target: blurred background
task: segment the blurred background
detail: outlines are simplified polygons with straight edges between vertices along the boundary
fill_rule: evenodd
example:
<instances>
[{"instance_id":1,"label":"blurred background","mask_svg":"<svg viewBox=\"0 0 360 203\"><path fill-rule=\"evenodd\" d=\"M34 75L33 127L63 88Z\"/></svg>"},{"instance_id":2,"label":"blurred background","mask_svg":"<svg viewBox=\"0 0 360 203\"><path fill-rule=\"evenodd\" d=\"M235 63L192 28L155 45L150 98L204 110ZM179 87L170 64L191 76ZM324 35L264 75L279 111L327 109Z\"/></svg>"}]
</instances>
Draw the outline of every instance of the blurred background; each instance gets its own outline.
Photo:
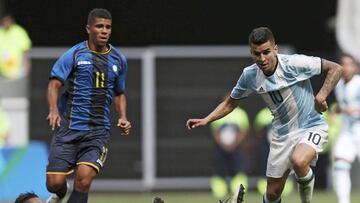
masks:
<instances>
[{"instance_id":1,"label":"blurred background","mask_svg":"<svg viewBox=\"0 0 360 203\"><path fill-rule=\"evenodd\" d=\"M15 77L1 76L0 106L8 122L1 121L8 130L5 144L1 147L0 160L0 200L10 200L19 193L25 190L33 190L44 198L48 195L45 186L45 168L47 160L47 152L52 136L46 118L48 112L46 94L49 73L55 60L70 47L79 42L88 39L85 29L88 11L97 7L107 8L113 15L113 30L110 43L116 46L128 59L129 70L127 80L128 118L133 124L131 135L126 137L120 135L120 130L114 127L111 131L112 135L107 162L103 170L93 183L92 190L99 192L145 192L161 190L191 190L210 191L210 179L213 175L215 162L214 153L215 144L210 127L206 127L189 131L185 127L185 123L188 118L206 116L222 99L225 93L229 93L241 74L243 68L252 63L247 43L247 36L254 27L266 26L272 29L281 53L298 53L319 56L336 62L340 53L349 52L359 59L359 11L360 5L356 0L288 1L229 1L129 0L80 1L8 0L0 0L0 11L2 15L10 13L17 24L25 30L31 42L22 48L24 64L29 68ZM253 95L241 102L241 107L247 112L250 126L248 134L241 144L241 152L244 158L244 172L248 178L249 190L257 190L258 178L262 177L263 171L260 163L262 147L260 143L262 138L256 135L255 116L265 106L260 97ZM319 173L323 179L316 188L320 190L332 191L331 146L325 157L324 169ZM360 176L353 169L354 189L360 188ZM320 87L323 78L316 77L312 79L315 92ZM335 97L331 95L328 102L332 103ZM116 115L112 114L112 121L116 122Z\"/></svg>"}]
</instances>

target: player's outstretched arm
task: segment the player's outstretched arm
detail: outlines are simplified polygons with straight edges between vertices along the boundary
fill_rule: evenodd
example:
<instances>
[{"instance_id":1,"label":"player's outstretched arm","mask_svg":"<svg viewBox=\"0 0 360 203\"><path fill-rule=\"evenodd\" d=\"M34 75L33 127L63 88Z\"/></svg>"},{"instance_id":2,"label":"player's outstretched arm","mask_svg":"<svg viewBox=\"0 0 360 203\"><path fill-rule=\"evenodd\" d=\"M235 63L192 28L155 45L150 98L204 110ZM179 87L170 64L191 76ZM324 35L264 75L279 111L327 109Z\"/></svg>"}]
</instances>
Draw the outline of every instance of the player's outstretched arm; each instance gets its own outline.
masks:
<instances>
[{"instance_id":1,"label":"player's outstretched arm","mask_svg":"<svg viewBox=\"0 0 360 203\"><path fill-rule=\"evenodd\" d=\"M238 106L238 100L235 100L229 96L227 97L226 97L224 101L219 104L210 114L205 117L200 119L196 118L191 119L187 120L186 125L186 126L189 130L197 127L204 126L213 121L221 118L228 114L235 108Z\"/></svg>"},{"instance_id":2,"label":"player's outstretched arm","mask_svg":"<svg viewBox=\"0 0 360 203\"><path fill-rule=\"evenodd\" d=\"M315 97L315 108L319 113L326 111L328 107L326 101L326 99L330 93L334 88L339 80L342 74L343 70L342 66L334 62L324 59L322 59L322 73L326 75L325 78L324 82L321 88Z\"/></svg>"}]
</instances>

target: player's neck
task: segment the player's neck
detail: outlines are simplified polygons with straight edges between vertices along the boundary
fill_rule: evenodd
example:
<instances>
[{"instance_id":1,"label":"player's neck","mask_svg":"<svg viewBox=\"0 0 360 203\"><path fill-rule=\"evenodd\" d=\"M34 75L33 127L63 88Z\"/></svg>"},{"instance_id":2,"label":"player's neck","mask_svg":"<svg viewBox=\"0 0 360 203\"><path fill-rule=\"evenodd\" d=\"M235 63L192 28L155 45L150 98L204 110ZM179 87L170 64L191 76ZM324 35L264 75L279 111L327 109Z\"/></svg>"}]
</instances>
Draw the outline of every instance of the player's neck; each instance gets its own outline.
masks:
<instances>
[{"instance_id":1,"label":"player's neck","mask_svg":"<svg viewBox=\"0 0 360 203\"><path fill-rule=\"evenodd\" d=\"M90 50L94 52L103 53L105 53L109 51L110 47L108 45L102 46L97 46L96 44L92 43L89 41L87 41L87 45Z\"/></svg>"}]
</instances>

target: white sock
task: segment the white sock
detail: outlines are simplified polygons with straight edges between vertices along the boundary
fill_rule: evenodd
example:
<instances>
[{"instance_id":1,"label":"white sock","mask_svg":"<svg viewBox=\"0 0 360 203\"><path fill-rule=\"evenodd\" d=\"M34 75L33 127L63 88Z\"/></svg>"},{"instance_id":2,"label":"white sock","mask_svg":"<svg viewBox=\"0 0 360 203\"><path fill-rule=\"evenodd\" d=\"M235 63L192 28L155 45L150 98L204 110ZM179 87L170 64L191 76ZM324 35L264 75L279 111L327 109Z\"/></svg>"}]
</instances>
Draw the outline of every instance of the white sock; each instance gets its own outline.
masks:
<instances>
[{"instance_id":1,"label":"white sock","mask_svg":"<svg viewBox=\"0 0 360 203\"><path fill-rule=\"evenodd\" d=\"M350 203L351 183L350 174L351 164L347 162L342 160L338 160L335 164L335 181L336 179L335 185L335 189L337 194L338 200L339 203Z\"/></svg>"},{"instance_id":2,"label":"white sock","mask_svg":"<svg viewBox=\"0 0 360 203\"><path fill-rule=\"evenodd\" d=\"M303 203L310 203L312 199L314 185L315 179L312 169L310 168L309 172L303 177L297 177L298 187L300 195L301 201Z\"/></svg>"}]
</instances>

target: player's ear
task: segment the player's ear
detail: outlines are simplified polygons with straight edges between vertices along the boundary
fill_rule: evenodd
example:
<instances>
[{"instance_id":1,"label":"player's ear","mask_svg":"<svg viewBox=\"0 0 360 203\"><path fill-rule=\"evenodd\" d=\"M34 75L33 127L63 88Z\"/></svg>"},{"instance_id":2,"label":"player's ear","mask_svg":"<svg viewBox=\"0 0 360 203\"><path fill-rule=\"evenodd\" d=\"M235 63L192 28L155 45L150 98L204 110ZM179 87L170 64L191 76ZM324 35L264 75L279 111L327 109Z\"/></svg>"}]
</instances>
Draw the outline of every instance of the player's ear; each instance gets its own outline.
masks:
<instances>
[{"instance_id":1,"label":"player's ear","mask_svg":"<svg viewBox=\"0 0 360 203\"><path fill-rule=\"evenodd\" d=\"M89 35L90 33L90 26L88 25L86 25L86 30Z\"/></svg>"},{"instance_id":2,"label":"player's ear","mask_svg":"<svg viewBox=\"0 0 360 203\"><path fill-rule=\"evenodd\" d=\"M274 49L277 53L278 51L278 46L279 45L275 44Z\"/></svg>"}]
</instances>

